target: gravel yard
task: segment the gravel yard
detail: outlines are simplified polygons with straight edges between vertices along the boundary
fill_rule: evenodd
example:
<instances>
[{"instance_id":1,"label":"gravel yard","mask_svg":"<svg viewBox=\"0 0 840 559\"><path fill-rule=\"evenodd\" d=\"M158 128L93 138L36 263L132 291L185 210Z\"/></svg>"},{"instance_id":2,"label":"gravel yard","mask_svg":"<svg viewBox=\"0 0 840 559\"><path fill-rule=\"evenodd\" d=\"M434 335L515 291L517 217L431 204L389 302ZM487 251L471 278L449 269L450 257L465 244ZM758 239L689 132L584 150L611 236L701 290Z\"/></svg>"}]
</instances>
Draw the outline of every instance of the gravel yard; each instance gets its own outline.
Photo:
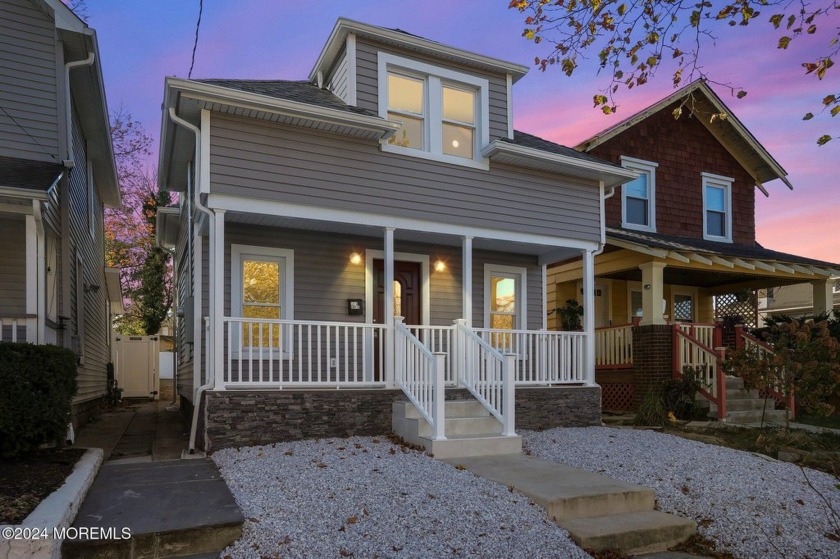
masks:
<instances>
[{"instance_id":1,"label":"gravel yard","mask_svg":"<svg viewBox=\"0 0 840 559\"><path fill-rule=\"evenodd\" d=\"M740 559L778 557L786 559L801 558L840 558L840 543L825 536L838 529L838 517L832 515L824 499L840 514L840 491L837 479L827 474L808 469L804 472L794 464L774 461L765 457L646 430L591 427L584 428L555 429L542 432L523 432L524 446L534 455L655 489L660 509L697 520L699 532L715 541L719 550L728 551ZM805 474L817 491L809 487Z\"/></svg>"},{"instance_id":2,"label":"gravel yard","mask_svg":"<svg viewBox=\"0 0 840 559\"><path fill-rule=\"evenodd\" d=\"M542 509L517 492L378 438L358 438L297 442L216 452L213 456L246 518L242 538L221 554L233 558L290 557L423 557L585 558L590 557L568 539L567 533L548 520ZM719 550L729 552L739 559L776 557L812 559L840 557L840 543L826 536L838 529L837 517L830 514L827 503L840 513L838 480L827 474L805 469L813 490L798 466L743 452L651 431L592 427L521 433L531 454L655 489L661 510L697 520L699 532L716 542Z\"/></svg>"},{"instance_id":3,"label":"gravel yard","mask_svg":"<svg viewBox=\"0 0 840 559\"><path fill-rule=\"evenodd\" d=\"M446 557L529 558L583 558L590 557L568 539L568 534L550 521L540 506L531 504L527 498L500 485L435 460L416 451L404 450L384 439L356 438L297 442L216 452L213 456L246 519L242 538L221 554L235 558L287 557L424 558Z\"/></svg>"}]
</instances>

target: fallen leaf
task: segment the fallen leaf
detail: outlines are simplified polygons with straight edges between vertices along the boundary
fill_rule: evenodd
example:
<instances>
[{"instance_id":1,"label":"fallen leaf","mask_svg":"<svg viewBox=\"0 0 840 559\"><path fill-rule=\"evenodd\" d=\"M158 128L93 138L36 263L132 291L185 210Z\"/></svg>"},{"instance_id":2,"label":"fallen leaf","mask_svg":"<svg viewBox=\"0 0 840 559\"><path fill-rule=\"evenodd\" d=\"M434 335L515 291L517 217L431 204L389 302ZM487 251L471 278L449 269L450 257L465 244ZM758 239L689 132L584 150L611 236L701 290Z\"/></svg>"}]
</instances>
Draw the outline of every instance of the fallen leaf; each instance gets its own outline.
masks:
<instances>
[{"instance_id":1,"label":"fallen leaf","mask_svg":"<svg viewBox=\"0 0 840 559\"><path fill-rule=\"evenodd\" d=\"M358 517L354 515L355 516L348 517L346 520L346 524L352 525L357 523L358 519Z\"/></svg>"}]
</instances>

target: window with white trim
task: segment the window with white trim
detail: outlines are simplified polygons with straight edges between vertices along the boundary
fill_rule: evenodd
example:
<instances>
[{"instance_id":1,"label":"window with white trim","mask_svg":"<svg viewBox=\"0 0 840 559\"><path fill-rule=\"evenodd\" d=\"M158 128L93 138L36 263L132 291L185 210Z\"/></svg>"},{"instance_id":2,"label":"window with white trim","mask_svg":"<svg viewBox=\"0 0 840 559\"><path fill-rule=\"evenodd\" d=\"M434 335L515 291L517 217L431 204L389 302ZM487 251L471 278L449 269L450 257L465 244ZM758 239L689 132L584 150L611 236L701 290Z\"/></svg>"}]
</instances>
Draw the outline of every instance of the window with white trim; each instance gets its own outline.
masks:
<instances>
[{"instance_id":1,"label":"window with white trim","mask_svg":"<svg viewBox=\"0 0 840 559\"><path fill-rule=\"evenodd\" d=\"M708 173L701 173L703 192L703 209L704 213L703 224L703 231L704 239L717 241L732 242L731 192L734 179Z\"/></svg>"},{"instance_id":2,"label":"window with white trim","mask_svg":"<svg viewBox=\"0 0 840 559\"><path fill-rule=\"evenodd\" d=\"M635 229L655 232L656 228L655 217L655 175L658 164L653 162L621 156L621 166L639 172L639 176L631 181L626 183L622 187L622 226L629 229Z\"/></svg>"},{"instance_id":3,"label":"window with white trim","mask_svg":"<svg viewBox=\"0 0 840 559\"><path fill-rule=\"evenodd\" d=\"M503 330L526 329L525 321L527 305L525 288L527 277L527 272L525 268L491 264L485 264L484 276L484 323L486 328Z\"/></svg>"},{"instance_id":4,"label":"window with white trim","mask_svg":"<svg viewBox=\"0 0 840 559\"><path fill-rule=\"evenodd\" d=\"M481 148L489 143L489 81L471 75L382 52L378 54L379 74L379 112L382 117L403 123L401 129L382 144L383 150L456 164L487 168L487 162L480 154Z\"/></svg>"},{"instance_id":5,"label":"window with white trim","mask_svg":"<svg viewBox=\"0 0 840 559\"><path fill-rule=\"evenodd\" d=\"M244 319L237 335L241 336L235 347L242 348L264 348L283 349L286 355L291 348L284 347L283 328L275 320L293 319L293 279L294 259L293 250L233 244L231 248L231 289L232 315Z\"/></svg>"}]
</instances>

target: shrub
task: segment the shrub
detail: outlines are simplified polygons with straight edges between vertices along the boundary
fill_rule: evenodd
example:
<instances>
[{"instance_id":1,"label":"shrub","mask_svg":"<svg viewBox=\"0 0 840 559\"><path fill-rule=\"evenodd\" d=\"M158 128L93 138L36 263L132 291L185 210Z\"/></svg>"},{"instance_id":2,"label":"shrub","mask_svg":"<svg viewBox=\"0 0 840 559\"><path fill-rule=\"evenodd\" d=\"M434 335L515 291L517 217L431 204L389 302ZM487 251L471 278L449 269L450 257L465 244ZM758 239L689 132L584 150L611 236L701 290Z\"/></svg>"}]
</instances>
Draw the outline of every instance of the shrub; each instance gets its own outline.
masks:
<instances>
[{"instance_id":1,"label":"shrub","mask_svg":"<svg viewBox=\"0 0 840 559\"><path fill-rule=\"evenodd\" d=\"M57 346L16 343L0 343L0 425L0 456L7 457L19 456L38 449L41 444L59 442L64 438L71 413L71 401L77 390L76 373L76 358L72 351Z\"/></svg>"},{"instance_id":2,"label":"shrub","mask_svg":"<svg viewBox=\"0 0 840 559\"><path fill-rule=\"evenodd\" d=\"M678 420L692 420L700 418L703 412L697 404L696 395L701 385L698 379L700 372L687 365L683 371L683 375L679 378L666 381L662 388L662 398L665 409L672 412Z\"/></svg>"}]
</instances>

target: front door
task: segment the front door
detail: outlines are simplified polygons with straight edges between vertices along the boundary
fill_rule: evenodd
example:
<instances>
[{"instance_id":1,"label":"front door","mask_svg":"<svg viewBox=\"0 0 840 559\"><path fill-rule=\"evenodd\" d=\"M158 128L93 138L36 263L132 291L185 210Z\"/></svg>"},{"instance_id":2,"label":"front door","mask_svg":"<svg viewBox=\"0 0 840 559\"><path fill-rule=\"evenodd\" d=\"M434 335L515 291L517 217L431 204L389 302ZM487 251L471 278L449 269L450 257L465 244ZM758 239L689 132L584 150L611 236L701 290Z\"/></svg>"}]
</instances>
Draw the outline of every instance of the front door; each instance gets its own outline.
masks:
<instances>
[{"instance_id":1,"label":"front door","mask_svg":"<svg viewBox=\"0 0 840 559\"><path fill-rule=\"evenodd\" d=\"M421 264L417 262L394 261L394 316L404 316L404 324L411 325L421 324L422 319L421 308ZM373 265L375 296L375 301L373 309L373 317L374 323L386 323L384 315L385 285L384 260L374 258ZM380 341L377 335L374 342L375 368L375 380L382 381L381 365L378 358L380 354Z\"/></svg>"}]
</instances>

